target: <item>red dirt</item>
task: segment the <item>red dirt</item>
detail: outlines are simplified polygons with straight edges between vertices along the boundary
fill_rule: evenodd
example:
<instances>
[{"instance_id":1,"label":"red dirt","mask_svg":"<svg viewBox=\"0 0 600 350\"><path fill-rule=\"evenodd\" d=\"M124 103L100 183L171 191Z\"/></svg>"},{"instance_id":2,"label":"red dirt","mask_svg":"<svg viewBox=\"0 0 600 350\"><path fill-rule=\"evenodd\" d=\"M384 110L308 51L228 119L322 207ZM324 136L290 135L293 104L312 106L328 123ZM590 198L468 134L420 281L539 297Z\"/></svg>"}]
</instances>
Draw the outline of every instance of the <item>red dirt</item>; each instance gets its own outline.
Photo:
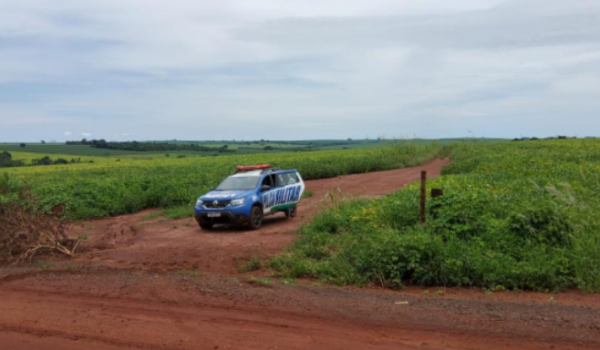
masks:
<instances>
[{"instance_id":1,"label":"red dirt","mask_svg":"<svg viewBox=\"0 0 600 350\"><path fill-rule=\"evenodd\" d=\"M73 233L88 235L87 251L75 260L55 260L48 262L54 266L50 271L27 267L0 269L0 349L86 349L90 350L147 349L474 349L600 349L600 296L574 292L555 294L502 292L489 294L477 290L435 289L410 288L399 292L385 290L327 287L308 281L293 286L272 280L270 284L250 279L250 274L237 274L237 266L254 254L266 257L279 252L291 243L294 230L321 210L327 192L338 185L345 196L371 196L389 193L418 178L422 168L428 170L431 176L438 174L445 161L437 161L421 167L342 177L308 182L306 187L314 192L314 197L302 201L297 219L271 218L259 232L225 228L202 232L191 219L171 220L148 217L153 211L83 223L73 229Z\"/></svg>"}]
</instances>

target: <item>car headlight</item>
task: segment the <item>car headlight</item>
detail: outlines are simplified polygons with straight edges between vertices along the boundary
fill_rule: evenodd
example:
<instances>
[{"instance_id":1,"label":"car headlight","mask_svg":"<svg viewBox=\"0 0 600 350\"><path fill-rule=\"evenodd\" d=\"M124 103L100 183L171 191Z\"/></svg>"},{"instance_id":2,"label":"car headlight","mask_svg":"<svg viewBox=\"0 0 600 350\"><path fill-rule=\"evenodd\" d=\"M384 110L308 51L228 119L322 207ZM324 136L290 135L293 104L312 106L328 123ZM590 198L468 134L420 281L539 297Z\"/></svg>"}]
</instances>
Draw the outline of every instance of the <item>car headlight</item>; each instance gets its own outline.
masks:
<instances>
[{"instance_id":1,"label":"car headlight","mask_svg":"<svg viewBox=\"0 0 600 350\"><path fill-rule=\"evenodd\" d=\"M230 202L230 205L233 206L239 206L244 204L245 202L245 198L241 198L239 199L235 199Z\"/></svg>"},{"instance_id":2,"label":"car headlight","mask_svg":"<svg viewBox=\"0 0 600 350\"><path fill-rule=\"evenodd\" d=\"M199 199L198 199L196 203L196 206L202 206L203 205L203 201Z\"/></svg>"}]
</instances>

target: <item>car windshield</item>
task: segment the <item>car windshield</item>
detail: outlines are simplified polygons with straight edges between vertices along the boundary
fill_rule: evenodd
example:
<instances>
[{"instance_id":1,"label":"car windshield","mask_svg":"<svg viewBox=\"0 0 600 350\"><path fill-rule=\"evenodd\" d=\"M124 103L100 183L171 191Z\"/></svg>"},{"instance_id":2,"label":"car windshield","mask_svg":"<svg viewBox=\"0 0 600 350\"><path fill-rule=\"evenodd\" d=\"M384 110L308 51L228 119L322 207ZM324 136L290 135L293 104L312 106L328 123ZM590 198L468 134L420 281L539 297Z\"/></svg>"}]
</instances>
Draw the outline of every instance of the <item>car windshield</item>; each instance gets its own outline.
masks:
<instances>
[{"instance_id":1,"label":"car windshield","mask_svg":"<svg viewBox=\"0 0 600 350\"><path fill-rule=\"evenodd\" d=\"M215 190L247 190L254 189L258 183L259 177L257 176L230 176L223 181Z\"/></svg>"}]
</instances>

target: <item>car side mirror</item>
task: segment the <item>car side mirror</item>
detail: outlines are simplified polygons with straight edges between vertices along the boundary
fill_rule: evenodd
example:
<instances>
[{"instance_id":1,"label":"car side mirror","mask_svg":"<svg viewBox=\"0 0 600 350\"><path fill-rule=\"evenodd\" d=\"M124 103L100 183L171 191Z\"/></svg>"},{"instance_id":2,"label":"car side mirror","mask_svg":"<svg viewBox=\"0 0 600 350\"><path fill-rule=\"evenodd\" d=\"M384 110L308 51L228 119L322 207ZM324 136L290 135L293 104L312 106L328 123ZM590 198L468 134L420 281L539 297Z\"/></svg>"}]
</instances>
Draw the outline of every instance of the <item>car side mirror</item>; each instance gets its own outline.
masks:
<instances>
[{"instance_id":1,"label":"car side mirror","mask_svg":"<svg viewBox=\"0 0 600 350\"><path fill-rule=\"evenodd\" d=\"M270 190L272 188L268 185L262 185L261 187L261 191L264 191L262 192Z\"/></svg>"}]
</instances>

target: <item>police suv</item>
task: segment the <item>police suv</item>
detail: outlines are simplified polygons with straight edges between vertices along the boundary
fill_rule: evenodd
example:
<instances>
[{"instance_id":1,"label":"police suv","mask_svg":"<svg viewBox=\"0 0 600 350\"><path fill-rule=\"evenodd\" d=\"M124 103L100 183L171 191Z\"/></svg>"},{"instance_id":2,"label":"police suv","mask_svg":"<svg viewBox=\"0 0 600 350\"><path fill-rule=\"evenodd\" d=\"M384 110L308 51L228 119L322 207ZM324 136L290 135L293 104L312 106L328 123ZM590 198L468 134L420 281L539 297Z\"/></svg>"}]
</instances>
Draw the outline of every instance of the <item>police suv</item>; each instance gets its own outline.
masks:
<instances>
[{"instance_id":1,"label":"police suv","mask_svg":"<svg viewBox=\"0 0 600 350\"><path fill-rule=\"evenodd\" d=\"M224 180L214 189L204 195L199 197L195 206L195 218L202 229L211 229L215 224L244 225L251 229L257 229L261 227L264 216L273 215L282 211L288 218L296 216L297 207L305 188L304 182L296 169L285 170L274 168L267 164L254 166L238 166L235 173Z\"/></svg>"}]
</instances>

